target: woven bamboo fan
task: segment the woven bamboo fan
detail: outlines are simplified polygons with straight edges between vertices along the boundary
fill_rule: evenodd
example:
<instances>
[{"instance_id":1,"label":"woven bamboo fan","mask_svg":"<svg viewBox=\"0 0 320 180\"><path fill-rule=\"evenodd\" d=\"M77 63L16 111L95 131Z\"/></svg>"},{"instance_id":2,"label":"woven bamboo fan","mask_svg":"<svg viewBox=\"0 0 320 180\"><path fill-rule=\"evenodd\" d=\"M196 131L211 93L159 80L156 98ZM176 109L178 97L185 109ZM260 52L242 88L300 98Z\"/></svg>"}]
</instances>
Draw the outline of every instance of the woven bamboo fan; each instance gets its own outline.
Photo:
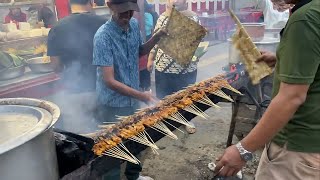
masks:
<instances>
[{"instance_id":1,"label":"woven bamboo fan","mask_svg":"<svg viewBox=\"0 0 320 180\"><path fill-rule=\"evenodd\" d=\"M179 12L173 7L172 9L169 9L169 15L170 14L168 22L166 27L168 32L169 36L162 38L159 43L159 47L167 54L173 58L179 64L183 67L187 67L191 62L194 55L200 43L206 34L207 32L205 28L200 25L196 22L190 19Z\"/></svg>"},{"instance_id":2,"label":"woven bamboo fan","mask_svg":"<svg viewBox=\"0 0 320 180\"><path fill-rule=\"evenodd\" d=\"M259 63L256 63L256 60L262 55L256 46L252 41L250 37L235 14L230 9L229 12L232 18L233 18L237 25L237 30L232 39L234 47L240 52L241 59L245 65L247 71L252 82L252 84L259 84L261 79L271 74L272 70L267 64L263 62Z\"/></svg>"}]
</instances>

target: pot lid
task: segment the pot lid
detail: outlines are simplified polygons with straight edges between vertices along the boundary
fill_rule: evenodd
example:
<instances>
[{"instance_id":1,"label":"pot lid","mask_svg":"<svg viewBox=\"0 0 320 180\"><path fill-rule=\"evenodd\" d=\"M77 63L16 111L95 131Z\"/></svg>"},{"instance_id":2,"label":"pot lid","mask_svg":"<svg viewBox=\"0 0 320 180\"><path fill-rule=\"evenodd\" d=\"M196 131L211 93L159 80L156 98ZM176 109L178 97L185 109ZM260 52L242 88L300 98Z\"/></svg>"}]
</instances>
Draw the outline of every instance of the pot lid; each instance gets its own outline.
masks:
<instances>
[{"instance_id":1,"label":"pot lid","mask_svg":"<svg viewBox=\"0 0 320 180\"><path fill-rule=\"evenodd\" d=\"M46 110L38 107L27 106L21 105L0 105L0 154L4 153L25 143L29 141L37 136L43 132L49 127L50 127L53 119L52 115Z\"/></svg>"}]
</instances>

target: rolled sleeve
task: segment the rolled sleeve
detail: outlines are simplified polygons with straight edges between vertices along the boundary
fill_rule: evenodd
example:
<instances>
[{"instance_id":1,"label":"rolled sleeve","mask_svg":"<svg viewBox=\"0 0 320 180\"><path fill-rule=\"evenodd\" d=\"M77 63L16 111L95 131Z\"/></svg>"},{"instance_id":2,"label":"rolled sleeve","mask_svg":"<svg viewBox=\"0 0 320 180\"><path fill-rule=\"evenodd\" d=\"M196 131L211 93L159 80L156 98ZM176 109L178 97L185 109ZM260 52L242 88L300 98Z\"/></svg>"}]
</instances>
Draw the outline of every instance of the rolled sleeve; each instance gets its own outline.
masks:
<instances>
[{"instance_id":1,"label":"rolled sleeve","mask_svg":"<svg viewBox=\"0 0 320 180\"><path fill-rule=\"evenodd\" d=\"M313 24L307 21L298 21L289 25L287 31L283 37L284 41L283 45L279 49L279 77L280 81L291 84L309 84L313 83L314 79L319 67L320 59L320 45L318 40L319 38L319 34L318 25Z\"/></svg>"},{"instance_id":2,"label":"rolled sleeve","mask_svg":"<svg viewBox=\"0 0 320 180\"><path fill-rule=\"evenodd\" d=\"M110 40L107 36L103 35L97 34L94 39L93 59L93 63L91 64L98 66L113 66L114 63L113 58L113 54L111 46Z\"/></svg>"}]
</instances>

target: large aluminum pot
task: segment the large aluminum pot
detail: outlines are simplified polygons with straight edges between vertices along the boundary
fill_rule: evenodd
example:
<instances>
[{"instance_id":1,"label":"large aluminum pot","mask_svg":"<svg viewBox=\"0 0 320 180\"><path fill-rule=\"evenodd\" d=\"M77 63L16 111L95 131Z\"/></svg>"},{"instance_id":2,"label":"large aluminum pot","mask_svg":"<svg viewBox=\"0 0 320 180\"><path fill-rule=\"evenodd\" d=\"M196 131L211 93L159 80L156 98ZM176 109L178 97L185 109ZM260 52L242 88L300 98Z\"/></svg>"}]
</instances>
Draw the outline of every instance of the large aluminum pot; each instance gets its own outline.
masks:
<instances>
[{"instance_id":1,"label":"large aluminum pot","mask_svg":"<svg viewBox=\"0 0 320 180\"><path fill-rule=\"evenodd\" d=\"M279 38L269 37L264 37L263 40L254 42L254 43L257 47L259 50L268 51L276 53L277 46L279 45L280 40ZM229 47L229 63L231 64L235 64L240 62L240 56L238 50L236 50L232 43L232 40L230 39L228 39Z\"/></svg>"},{"instance_id":2,"label":"large aluminum pot","mask_svg":"<svg viewBox=\"0 0 320 180\"><path fill-rule=\"evenodd\" d=\"M60 115L60 110L56 105L50 102L41 100L24 98L11 98L7 99L0 99L0 180L18 180L22 179L27 180L56 180L59 178L58 167L53 131L52 127L58 119Z\"/></svg>"},{"instance_id":3,"label":"large aluminum pot","mask_svg":"<svg viewBox=\"0 0 320 180\"><path fill-rule=\"evenodd\" d=\"M265 24L261 23L242 23L243 26L246 30L249 35L253 41L261 41L263 39L265 32Z\"/></svg>"}]
</instances>

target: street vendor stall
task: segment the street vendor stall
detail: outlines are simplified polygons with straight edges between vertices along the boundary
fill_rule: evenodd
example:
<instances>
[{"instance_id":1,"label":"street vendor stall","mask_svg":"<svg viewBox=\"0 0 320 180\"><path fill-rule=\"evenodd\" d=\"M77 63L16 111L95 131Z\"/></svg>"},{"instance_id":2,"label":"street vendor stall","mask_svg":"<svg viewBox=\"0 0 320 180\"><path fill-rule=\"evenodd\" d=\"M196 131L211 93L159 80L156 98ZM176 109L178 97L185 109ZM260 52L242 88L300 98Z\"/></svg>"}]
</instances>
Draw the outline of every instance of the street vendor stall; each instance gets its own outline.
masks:
<instances>
[{"instance_id":1,"label":"street vendor stall","mask_svg":"<svg viewBox=\"0 0 320 180\"><path fill-rule=\"evenodd\" d=\"M51 67L49 58L46 55L46 43L51 24L56 19L54 11L55 11L53 1L49 0L38 0L34 1L24 0L14 0L6 2L0 2L0 16L4 21L1 26L0 39L0 49L1 53L0 66L0 98L11 97L28 97L41 98L55 92L59 87L56 83L60 79L58 74L54 73ZM10 22L6 21L13 9L19 10L21 16L25 16L25 20L20 18L21 22L12 18ZM45 11L52 16L41 17L44 11ZM5 15L9 12L9 15Z\"/></svg>"}]
</instances>

